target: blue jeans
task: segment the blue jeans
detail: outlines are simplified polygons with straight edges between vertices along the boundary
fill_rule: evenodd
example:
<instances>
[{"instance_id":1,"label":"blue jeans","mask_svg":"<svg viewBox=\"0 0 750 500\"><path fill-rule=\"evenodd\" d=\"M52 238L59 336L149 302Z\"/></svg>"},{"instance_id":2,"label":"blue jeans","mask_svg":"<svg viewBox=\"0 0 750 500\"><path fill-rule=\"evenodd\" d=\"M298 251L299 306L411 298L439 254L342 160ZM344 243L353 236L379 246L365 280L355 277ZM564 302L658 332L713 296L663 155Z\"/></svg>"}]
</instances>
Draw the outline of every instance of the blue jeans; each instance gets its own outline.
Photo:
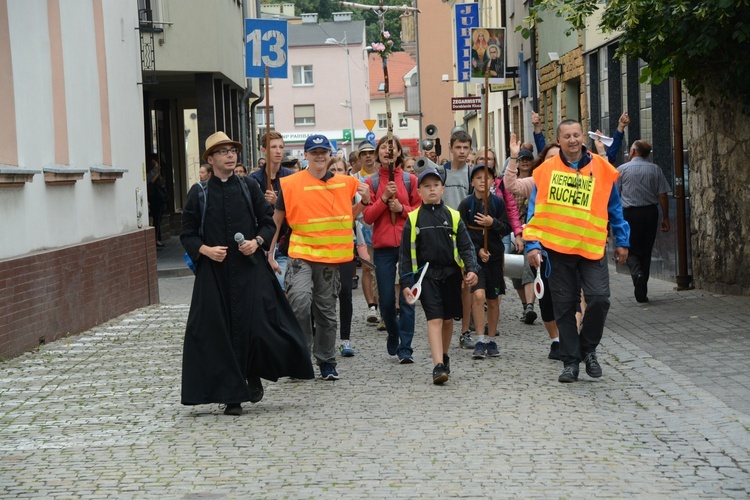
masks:
<instances>
[{"instance_id":1,"label":"blue jeans","mask_svg":"<svg viewBox=\"0 0 750 500\"><path fill-rule=\"evenodd\" d=\"M281 270L281 274L276 274L277 279L279 282L283 291L285 291L284 278L286 272L288 256L280 253L277 248L275 252L274 258L279 266Z\"/></svg>"},{"instance_id":2,"label":"blue jeans","mask_svg":"<svg viewBox=\"0 0 750 500\"><path fill-rule=\"evenodd\" d=\"M388 333L389 354L391 347L395 347L395 353L401 358L412 355L413 350L411 345L414 334L415 322L415 313L414 306L407 303L403 295L399 293L400 317L396 314L395 290L396 276L399 257L399 248L374 248L373 262L376 267L375 273L378 286L380 305L380 312Z\"/></svg>"}]
</instances>

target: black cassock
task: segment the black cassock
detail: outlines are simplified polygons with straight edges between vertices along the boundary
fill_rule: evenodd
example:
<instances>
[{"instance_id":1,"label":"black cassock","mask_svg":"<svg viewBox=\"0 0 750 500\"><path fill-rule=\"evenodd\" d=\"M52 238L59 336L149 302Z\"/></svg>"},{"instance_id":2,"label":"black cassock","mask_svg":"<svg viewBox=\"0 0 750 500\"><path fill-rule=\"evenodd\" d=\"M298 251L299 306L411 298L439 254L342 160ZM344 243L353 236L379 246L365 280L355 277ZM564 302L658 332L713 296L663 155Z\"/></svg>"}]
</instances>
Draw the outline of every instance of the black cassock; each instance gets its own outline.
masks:
<instances>
[{"instance_id":1,"label":"black cassock","mask_svg":"<svg viewBox=\"0 0 750 500\"><path fill-rule=\"evenodd\" d=\"M250 399L246 378L254 376L273 381L286 376L302 379L314 378L309 349L293 312L272 270L260 250L256 251L254 264L239 251L234 235L239 232L249 241L260 235L267 246L274 236L273 208L265 201L262 191L254 179L232 175L225 183L213 175L207 183L206 210L202 239L199 234L201 215L197 184L189 192L183 215L180 239L186 251L196 264L196 275L184 341L181 403L187 405L214 403L241 403ZM226 259L220 263L198 253L201 244L228 247ZM242 192L240 182L247 182L253 203L252 212Z\"/></svg>"}]
</instances>

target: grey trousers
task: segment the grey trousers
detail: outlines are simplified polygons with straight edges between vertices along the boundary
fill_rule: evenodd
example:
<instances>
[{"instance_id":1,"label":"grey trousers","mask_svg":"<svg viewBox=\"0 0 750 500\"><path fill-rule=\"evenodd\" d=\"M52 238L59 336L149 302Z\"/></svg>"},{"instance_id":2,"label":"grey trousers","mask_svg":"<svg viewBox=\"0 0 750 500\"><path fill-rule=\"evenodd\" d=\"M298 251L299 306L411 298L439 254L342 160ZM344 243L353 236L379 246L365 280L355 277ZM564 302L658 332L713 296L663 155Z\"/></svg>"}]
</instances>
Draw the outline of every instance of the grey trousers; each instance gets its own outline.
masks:
<instances>
[{"instance_id":1,"label":"grey trousers","mask_svg":"<svg viewBox=\"0 0 750 500\"><path fill-rule=\"evenodd\" d=\"M336 366L337 314L337 304L340 287L340 281L338 265L334 264L317 263L289 257L285 277L285 288L289 302L304 333L312 353L318 365L326 363ZM315 320L315 333L313 336L312 316Z\"/></svg>"}]
</instances>

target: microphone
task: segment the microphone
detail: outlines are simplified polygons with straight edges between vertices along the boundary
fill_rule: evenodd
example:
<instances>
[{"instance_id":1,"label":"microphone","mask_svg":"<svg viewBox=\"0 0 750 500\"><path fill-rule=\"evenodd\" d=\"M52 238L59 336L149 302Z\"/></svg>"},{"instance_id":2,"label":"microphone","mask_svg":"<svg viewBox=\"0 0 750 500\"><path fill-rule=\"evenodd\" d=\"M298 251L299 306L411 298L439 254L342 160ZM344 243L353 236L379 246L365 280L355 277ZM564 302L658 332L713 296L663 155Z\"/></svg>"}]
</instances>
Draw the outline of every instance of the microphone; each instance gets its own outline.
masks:
<instances>
[{"instance_id":1,"label":"microphone","mask_svg":"<svg viewBox=\"0 0 750 500\"><path fill-rule=\"evenodd\" d=\"M243 234L238 232L234 236L234 238L238 245L240 245L244 244L246 240L245 239ZM247 256L250 260L252 264L256 264L258 262L253 254Z\"/></svg>"}]
</instances>

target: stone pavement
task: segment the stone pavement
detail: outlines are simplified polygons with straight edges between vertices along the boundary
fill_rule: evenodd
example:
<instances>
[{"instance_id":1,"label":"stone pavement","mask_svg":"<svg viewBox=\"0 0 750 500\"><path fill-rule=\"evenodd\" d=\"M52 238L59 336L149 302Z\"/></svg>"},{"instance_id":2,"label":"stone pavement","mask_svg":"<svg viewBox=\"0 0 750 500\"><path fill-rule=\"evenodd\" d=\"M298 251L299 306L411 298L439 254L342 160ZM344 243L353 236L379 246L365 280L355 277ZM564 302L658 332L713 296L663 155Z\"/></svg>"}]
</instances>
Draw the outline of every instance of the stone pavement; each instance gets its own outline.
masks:
<instances>
[{"instance_id":1,"label":"stone pavement","mask_svg":"<svg viewBox=\"0 0 750 500\"><path fill-rule=\"evenodd\" d=\"M303 497L584 497L747 497L750 492L750 413L748 409L748 299L716 296L698 291L674 292L670 283L652 282L649 305L639 306L632 298L627 276L612 274L613 305L599 356L605 376L595 381L583 373L578 384L558 384L560 364L546 359L548 344L541 326L519 323L519 298L509 294L503 301L499 358L473 361L469 351L452 348L452 379L443 387L433 386L423 313L418 310L414 365L399 365L385 353L385 335L363 322L364 306L360 291L355 292L355 319L352 337L357 356L339 360L341 381L283 381L266 384L266 398L257 405L246 404L242 417L224 417L216 405L184 407L179 404L181 347L193 278L181 277L160 280L161 305L138 310L85 332L0 364L0 497L146 497L184 498Z\"/></svg>"}]
</instances>

